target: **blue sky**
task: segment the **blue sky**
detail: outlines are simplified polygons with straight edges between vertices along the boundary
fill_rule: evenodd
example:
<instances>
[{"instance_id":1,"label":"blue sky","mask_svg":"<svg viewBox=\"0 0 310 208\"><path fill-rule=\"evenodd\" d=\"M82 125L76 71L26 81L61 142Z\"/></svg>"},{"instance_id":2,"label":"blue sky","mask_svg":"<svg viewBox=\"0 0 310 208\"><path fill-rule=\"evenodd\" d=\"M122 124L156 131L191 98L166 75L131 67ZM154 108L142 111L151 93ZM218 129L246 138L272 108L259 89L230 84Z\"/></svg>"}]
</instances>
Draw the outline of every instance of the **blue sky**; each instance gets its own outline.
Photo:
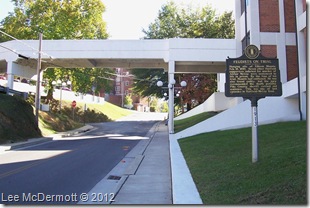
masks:
<instances>
[{"instance_id":1,"label":"blue sky","mask_svg":"<svg viewBox=\"0 0 310 208\"><path fill-rule=\"evenodd\" d=\"M103 15L104 20L107 22L107 30L110 35L110 39L138 39L143 37L142 28L147 29L148 25L155 20L162 5L168 1L166 0L102 0L106 7L106 11ZM175 0L178 4L185 5L191 4L195 6L206 6L204 5L209 4L214 8L220 13L224 11L234 11L234 0ZM13 5L10 0L0 0L1 9L0 12L0 20L3 20L8 14L8 12L13 11Z\"/></svg>"}]
</instances>

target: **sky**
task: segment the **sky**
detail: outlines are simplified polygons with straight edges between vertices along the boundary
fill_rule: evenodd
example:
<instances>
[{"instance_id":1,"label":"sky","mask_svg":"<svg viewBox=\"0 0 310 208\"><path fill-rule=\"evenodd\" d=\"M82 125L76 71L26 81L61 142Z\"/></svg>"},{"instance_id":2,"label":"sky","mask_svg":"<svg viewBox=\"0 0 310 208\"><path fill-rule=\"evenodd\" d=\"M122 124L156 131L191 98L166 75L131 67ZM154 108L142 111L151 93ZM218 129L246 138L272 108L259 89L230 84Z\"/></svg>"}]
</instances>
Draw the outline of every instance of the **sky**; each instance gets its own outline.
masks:
<instances>
[{"instance_id":1,"label":"sky","mask_svg":"<svg viewBox=\"0 0 310 208\"><path fill-rule=\"evenodd\" d=\"M109 39L139 39L144 37L144 32L143 34L142 29L147 29L149 24L153 22L158 17L158 13L161 9L162 5L168 2L168 0L102 0L106 8L106 10L103 15L103 19L107 24L107 31L110 36ZM184 6L192 4L194 6L204 6L209 4L219 13L226 11L234 11L234 0L174 0L178 5L182 5ZM4 19L7 16L9 12L13 11L13 5L10 0L0 0L0 21Z\"/></svg>"}]
</instances>

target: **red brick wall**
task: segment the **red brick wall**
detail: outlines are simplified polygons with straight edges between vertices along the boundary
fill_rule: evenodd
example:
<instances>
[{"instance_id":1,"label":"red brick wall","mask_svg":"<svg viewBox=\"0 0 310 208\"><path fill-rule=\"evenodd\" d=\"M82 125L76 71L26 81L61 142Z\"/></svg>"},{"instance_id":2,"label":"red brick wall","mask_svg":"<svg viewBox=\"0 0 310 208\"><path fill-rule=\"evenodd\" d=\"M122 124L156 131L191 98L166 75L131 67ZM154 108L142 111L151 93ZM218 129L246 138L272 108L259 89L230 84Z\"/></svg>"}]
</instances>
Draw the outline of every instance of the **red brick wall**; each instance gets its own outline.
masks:
<instances>
[{"instance_id":1,"label":"red brick wall","mask_svg":"<svg viewBox=\"0 0 310 208\"><path fill-rule=\"evenodd\" d=\"M286 46L286 51L287 61L286 59L287 67L287 80L289 81L297 77L298 76L297 63L297 50L296 46ZM273 58L277 57L277 47L272 45L261 45L261 54L266 57L269 58Z\"/></svg>"},{"instance_id":2,"label":"red brick wall","mask_svg":"<svg viewBox=\"0 0 310 208\"><path fill-rule=\"evenodd\" d=\"M284 0L285 19L285 28L286 32L295 32L295 17L294 4L294 0Z\"/></svg>"},{"instance_id":3,"label":"red brick wall","mask_svg":"<svg viewBox=\"0 0 310 208\"><path fill-rule=\"evenodd\" d=\"M280 31L279 12L279 4L278 0L259 0L259 4L260 18L259 16L260 22L260 31L263 32L278 32Z\"/></svg>"},{"instance_id":4,"label":"red brick wall","mask_svg":"<svg viewBox=\"0 0 310 208\"><path fill-rule=\"evenodd\" d=\"M120 106L121 106L122 101L121 100L122 97L120 96L114 95L110 95L109 98L108 102L109 102L115 105Z\"/></svg>"},{"instance_id":5,"label":"red brick wall","mask_svg":"<svg viewBox=\"0 0 310 208\"><path fill-rule=\"evenodd\" d=\"M303 0L303 12L307 11L306 10L306 0Z\"/></svg>"},{"instance_id":6,"label":"red brick wall","mask_svg":"<svg viewBox=\"0 0 310 208\"><path fill-rule=\"evenodd\" d=\"M297 77L298 76L297 63L297 47L295 46L286 46L287 65L287 80L289 81Z\"/></svg>"},{"instance_id":7,"label":"red brick wall","mask_svg":"<svg viewBox=\"0 0 310 208\"><path fill-rule=\"evenodd\" d=\"M277 57L277 47L274 45L261 45L261 54L266 57L269 58L273 58Z\"/></svg>"}]
</instances>

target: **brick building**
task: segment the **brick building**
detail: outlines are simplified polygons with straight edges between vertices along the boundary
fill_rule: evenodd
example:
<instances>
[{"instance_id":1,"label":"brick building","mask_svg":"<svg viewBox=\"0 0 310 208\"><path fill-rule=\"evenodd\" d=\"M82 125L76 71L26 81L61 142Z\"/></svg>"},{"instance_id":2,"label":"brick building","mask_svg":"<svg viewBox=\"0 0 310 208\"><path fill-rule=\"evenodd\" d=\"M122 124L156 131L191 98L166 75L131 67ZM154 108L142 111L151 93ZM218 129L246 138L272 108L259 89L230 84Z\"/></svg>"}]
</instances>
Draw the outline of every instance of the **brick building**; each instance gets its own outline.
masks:
<instances>
[{"instance_id":1,"label":"brick building","mask_svg":"<svg viewBox=\"0 0 310 208\"><path fill-rule=\"evenodd\" d=\"M279 60L279 66L281 70L281 81L285 89L290 89L290 94L284 96L289 99L294 99L299 98L299 106L303 118L305 119L306 113L306 91L305 87L306 81L306 57L307 52L306 45L307 41L306 10L306 0L235 0L235 14L236 22L235 26L237 45L237 54L241 55L245 47L250 44L256 45L260 49L263 56L272 58L277 57Z\"/></svg>"},{"instance_id":2,"label":"brick building","mask_svg":"<svg viewBox=\"0 0 310 208\"><path fill-rule=\"evenodd\" d=\"M136 95L133 94L132 89L134 82L134 76L130 74L129 69L121 68L115 68L115 73L116 75L114 83L114 89L107 100L112 103L121 107L124 107L124 100L127 95L131 96L132 101L133 109L139 111L148 111L148 103L147 98L141 98L140 96Z\"/></svg>"}]
</instances>

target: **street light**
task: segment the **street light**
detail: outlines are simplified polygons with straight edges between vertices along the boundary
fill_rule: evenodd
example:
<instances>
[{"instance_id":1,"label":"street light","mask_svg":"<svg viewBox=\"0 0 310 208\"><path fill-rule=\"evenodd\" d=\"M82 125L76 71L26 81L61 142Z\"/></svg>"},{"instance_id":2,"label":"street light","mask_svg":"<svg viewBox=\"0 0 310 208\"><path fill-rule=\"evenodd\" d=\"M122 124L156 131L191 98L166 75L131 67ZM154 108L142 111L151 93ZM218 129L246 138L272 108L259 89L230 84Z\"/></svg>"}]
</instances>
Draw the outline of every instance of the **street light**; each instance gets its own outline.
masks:
<instances>
[{"instance_id":1,"label":"street light","mask_svg":"<svg viewBox=\"0 0 310 208\"><path fill-rule=\"evenodd\" d=\"M172 96L172 100L171 98L170 100L171 96L169 96L169 102L172 103L173 103L173 94L175 93L174 90L176 89L180 89L187 86L187 85L186 81L184 81L180 82L181 87L175 87L176 82L175 79L171 79L167 87L163 87L163 82L160 80L157 81L157 86L160 87L164 88L169 89L169 94L170 92ZM172 134L174 133L174 125L173 121L174 113L174 109L172 105L171 109L169 106L169 110L170 112L168 117L169 121L169 133ZM178 97L179 97L181 92L179 90L176 95ZM164 96L167 96L167 93L165 93Z\"/></svg>"},{"instance_id":2,"label":"street light","mask_svg":"<svg viewBox=\"0 0 310 208\"><path fill-rule=\"evenodd\" d=\"M68 86L72 85L71 84L71 81L69 80L66 82L62 82L61 80L57 80L57 81L58 82L54 81L52 83L53 86L57 86L60 87L60 98L59 109L59 113L61 113L62 99L62 88Z\"/></svg>"},{"instance_id":3,"label":"street light","mask_svg":"<svg viewBox=\"0 0 310 208\"><path fill-rule=\"evenodd\" d=\"M180 89L187 86L187 85L186 81L181 81L180 84L181 87L175 87L176 81L173 79L168 85L167 87L163 87L163 82L161 80L157 81L157 86L160 87L168 89ZM178 96L179 96L181 92L179 91L175 94ZM165 93L164 96L167 96L167 93Z\"/></svg>"}]
</instances>

